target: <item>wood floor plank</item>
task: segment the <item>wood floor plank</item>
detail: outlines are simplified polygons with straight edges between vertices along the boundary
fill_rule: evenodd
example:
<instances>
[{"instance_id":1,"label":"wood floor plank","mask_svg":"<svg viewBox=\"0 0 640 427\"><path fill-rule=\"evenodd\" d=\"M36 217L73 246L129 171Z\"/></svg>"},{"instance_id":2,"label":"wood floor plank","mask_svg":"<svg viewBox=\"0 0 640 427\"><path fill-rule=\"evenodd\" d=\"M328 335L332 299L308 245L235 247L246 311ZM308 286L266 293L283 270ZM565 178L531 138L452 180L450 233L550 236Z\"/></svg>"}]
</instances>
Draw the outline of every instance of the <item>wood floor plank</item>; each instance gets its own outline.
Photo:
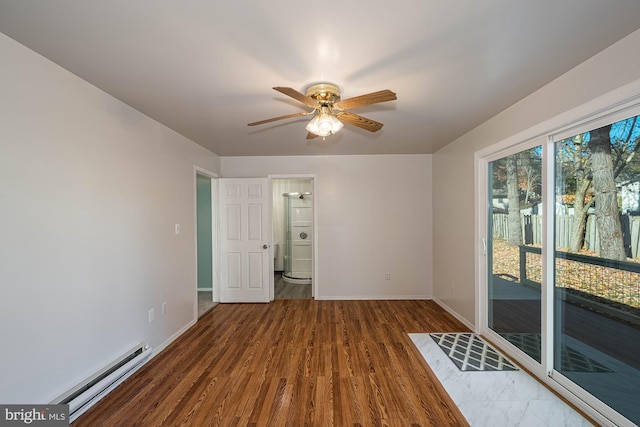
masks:
<instances>
[{"instance_id":1,"label":"wood floor plank","mask_svg":"<svg viewBox=\"0 0 640 427\"><path fill-rule=\"evenodd\" d=\"M465 426L466 422L407 335L412 332L466 332L466 328L432 301L326 301L283 299L267 304L224 304L216 306L177 340L75 422L73 426L209 426L445 426Z\"/></svg>"}]
</instances>

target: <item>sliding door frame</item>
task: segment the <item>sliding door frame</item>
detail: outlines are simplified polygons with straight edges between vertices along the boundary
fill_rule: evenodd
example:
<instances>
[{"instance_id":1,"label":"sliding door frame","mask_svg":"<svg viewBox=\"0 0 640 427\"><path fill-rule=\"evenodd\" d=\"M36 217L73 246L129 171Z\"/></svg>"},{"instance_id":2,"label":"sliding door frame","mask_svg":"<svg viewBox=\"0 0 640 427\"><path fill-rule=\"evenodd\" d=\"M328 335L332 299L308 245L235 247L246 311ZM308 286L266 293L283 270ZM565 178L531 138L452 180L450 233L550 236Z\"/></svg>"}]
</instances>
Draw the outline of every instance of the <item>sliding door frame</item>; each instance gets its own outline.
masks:
<instances>
[{"instance_id":1,"label":"sliding door frame","mask_svg":"<svg viewBox=\"0 0 640 427\"><path fill-rule=\"evenodd\" d=\"M546 163L545 152L547 140L544 136L537 136L508 147L494 146L476 153L476 228L479 241L478 249L480 253L476 258L476 328L478 333L497 343L504 349L509 351L510 355L529 370L538 376L548 372L544 369L545 363L546 350L543 339L542 348L542 360L541 364L530 358L520 349L503 338L489 327L488 308L488 284L487 279L489 274L488 265L489 232L488 223L491 207L488 203L489 191L488 181L489 163L507 156L542 145L543 149L543 163L542 178L543 192L542 197L544 202L546 196L545 167ZM547 331L546 294L543 287L541 307L542 331ZM545 211L543 218L543 230L545 230L546 211L547 203L543 203ZM547 242L545 233L543 248L543 258ZM543 277L548 277L543 269Z\"/></svg>"}]
</instances>

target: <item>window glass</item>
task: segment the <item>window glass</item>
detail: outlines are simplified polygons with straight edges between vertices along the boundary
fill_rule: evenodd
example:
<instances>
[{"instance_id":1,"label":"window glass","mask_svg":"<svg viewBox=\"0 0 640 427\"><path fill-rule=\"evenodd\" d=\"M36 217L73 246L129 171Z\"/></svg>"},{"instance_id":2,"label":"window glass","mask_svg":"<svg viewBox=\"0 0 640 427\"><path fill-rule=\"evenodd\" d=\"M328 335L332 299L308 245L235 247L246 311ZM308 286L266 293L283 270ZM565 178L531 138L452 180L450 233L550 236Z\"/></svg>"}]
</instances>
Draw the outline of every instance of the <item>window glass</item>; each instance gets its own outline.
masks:
<instances>
[{"instance_id":1,"label":"window glass","mask_svg":"<svg viewBox=\"0 0 640 427\"><path fill-rule=\"evenodd\" d=\"M636 116L557 141L555 145L555 188L554 327L554 369L635 423L640 425L640 309L640 118Z\"/></svg>"},{"instance_id":2,"label":"window glass","mask_svg":"<svg viewBox=\"0 0 640 427\"><path fill-rule=\"evenodd\" d=\"M489 164L489 228L488 251L489 258L488 297L488 326L539 363L541 360L541 293L542 263L541 251L542 243L542 190L541 145L495 160Z\"/></svg>"}]
</instances>

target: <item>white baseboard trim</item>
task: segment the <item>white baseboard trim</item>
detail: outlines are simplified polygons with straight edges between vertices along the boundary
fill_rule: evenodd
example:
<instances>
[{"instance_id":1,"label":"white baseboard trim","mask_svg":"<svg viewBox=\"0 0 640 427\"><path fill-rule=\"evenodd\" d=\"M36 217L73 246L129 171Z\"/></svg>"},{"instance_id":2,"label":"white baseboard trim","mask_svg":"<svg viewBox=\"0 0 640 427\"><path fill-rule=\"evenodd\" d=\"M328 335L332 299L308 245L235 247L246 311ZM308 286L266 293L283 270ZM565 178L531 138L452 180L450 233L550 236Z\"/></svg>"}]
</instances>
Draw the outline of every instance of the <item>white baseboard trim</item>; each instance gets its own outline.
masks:
<instances>
[{"instance_id":1,"label":"white baseboard trim","mask_svg":"<svg viewBox=\"0 0 640 427\"><path fill-rule=\"evenodd\" d=\"M356 296L331 296L324 295L320 296L315 296L315 300L430 300L433 298L431 296L423 295L378 295Z\"/></svg>"},{"instance_id":2,"label":"white baseboard trim","mask_svg":"<svg viewBox=\"0 0 640 427\"><path fill-rule=\"evenodd\" d=\"M161 352L190 328L197 323L197 319L194 319L179 330L170 337L162 344L154 348L152 354L150 358L151 359Z\"/></svg>"},{"instance_id":3,"label":"white baseboard trim","mask_svg":"<svg viewBox=\"0 0 640 427\"><path fill-rule=\"evenodd\" d=\"M473 332L477 332L476 331L475 325L474 325L455 311L448 306L443 302L437 298L433 298L433 301L437 303L440 306L446 311L462 323Z\"/></svg>"}]
</instances>

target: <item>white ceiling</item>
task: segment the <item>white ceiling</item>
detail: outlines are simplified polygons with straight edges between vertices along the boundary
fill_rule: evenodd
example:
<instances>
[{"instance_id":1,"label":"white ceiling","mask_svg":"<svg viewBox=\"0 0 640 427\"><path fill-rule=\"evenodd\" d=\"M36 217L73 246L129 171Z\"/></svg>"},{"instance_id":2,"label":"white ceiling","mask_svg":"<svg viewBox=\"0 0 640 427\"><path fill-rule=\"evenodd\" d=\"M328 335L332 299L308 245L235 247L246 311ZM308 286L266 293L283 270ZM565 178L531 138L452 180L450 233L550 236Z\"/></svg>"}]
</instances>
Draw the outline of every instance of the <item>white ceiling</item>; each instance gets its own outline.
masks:
<instances>
[{"instance_id":1,"label":"white ceiling","mask_svg":"<svg viewBox=\"0 0 640 427\"><path fill-rule=\"evenodd\" d=\"M640 27L640 0L341 0L309 1L299 0L241 1L217 0L0 0L0 31L181 134L223 156L272 155L431 153ZM303 92L309 84L322 81L331 82L341 87L343 99L383 89L396 91L399 100L360 108L352 111L385 124L381 131L373 133L347 125L343 131L326 139L305 140L307 116L248 128L249 122L307 110L302 104L271 89L275 86L288 86Z\"/></svg>"}]
</instances>

